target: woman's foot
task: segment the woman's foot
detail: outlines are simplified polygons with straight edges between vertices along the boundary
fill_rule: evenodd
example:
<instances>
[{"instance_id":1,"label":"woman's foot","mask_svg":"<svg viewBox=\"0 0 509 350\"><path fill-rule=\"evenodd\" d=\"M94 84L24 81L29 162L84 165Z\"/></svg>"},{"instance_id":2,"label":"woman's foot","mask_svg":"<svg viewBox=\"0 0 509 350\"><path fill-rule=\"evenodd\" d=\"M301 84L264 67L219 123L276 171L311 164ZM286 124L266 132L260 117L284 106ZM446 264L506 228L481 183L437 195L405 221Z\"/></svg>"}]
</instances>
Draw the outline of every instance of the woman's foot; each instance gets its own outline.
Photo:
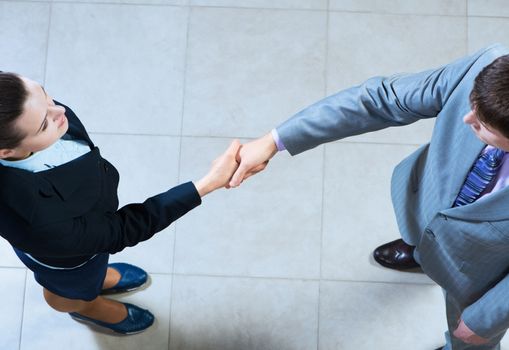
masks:
<instances>
[{"instance_id":1,"label":"woman's foot","mask_svg":"<svg viewBox=\"0 0 509 350\"><path fill-rule=\"evenodd\" d=\"M146 310L131 304L125 303L120 303L102 298L97 303L97 309L82 310L78 313L76 312L70 313L71 317L76 320L111 330L117 333L128 335L139 333L147 329L153 324L155 318L153 314Z\"/></svg>"},{"instance_id":2,"label":"woman's foot","mask_svg":"<svg viewBox=\"0 0 509 350\"><path fill-rule=\"evenodd\" d=\"M115 269L111 267L108 267L105 279L103 286L103 290L111 288L118 284L121 278L121 274Z\"/></svg>"},{"instance_id":3,"label":"woman's foot","mask_svg":"<svg viewBox=\"0 0 509 350\"><path fill-rule=\"evenodd\" d=\"M73 299L69 299L55 294L44 288L44 297L49 306L58 311L63 312L67 312L76 320L82 321L106 328L118 333L125 334L131 334L138 333L146 329L152 325L154 321L154 316L147 310L142 309L134 305L120 302L102 297L98 297L92 301L88 301Z\"/></svg>"},{"instance_id":4,"label":"woman's foot","mask_svg":"<svg viewBox=\"0 0 509 350\"><path fill-rule=\"evenodd\" d=\"M136 266L125 263L113 263L108 265L106 276L101 294L109 294L126 292L138 289L146 283L148 279L148 274L142 269Z\"/></svg>"}]
</instances>

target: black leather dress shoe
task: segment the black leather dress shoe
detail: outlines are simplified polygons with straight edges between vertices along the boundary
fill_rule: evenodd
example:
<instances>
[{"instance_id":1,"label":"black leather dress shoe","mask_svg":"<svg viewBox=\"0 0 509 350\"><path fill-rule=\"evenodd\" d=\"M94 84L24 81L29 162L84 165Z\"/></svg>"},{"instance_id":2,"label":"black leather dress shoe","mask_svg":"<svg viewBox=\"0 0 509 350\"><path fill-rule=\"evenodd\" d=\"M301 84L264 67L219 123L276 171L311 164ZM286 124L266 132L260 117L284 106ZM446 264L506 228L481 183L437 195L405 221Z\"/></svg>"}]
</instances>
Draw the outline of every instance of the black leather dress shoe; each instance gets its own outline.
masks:
<instances>
[{"instance_id":1,"label":"black leather dress shoe","mask_svg":"<svg viewBox=\"0 0 509 350\"><path fill-rule=\"evenodd\" d=\"M401 239L396 240L382 245L375 249L373 253L374 259L380 264L385 267L397 270L408 270L420 267L420 265L414 260L413 254L415 247L407 244Z\"/></svg>"},{"instance_id":2,"label":"black leather dress shoe","mask_svg":"<svg viewBox=\"0 0 509 350\"><path fill-rule=\"evenodd\" d=\"M441 347L436 349L434 350L443 350L444 348L445 347Z\"/></svg>"}]
</instances>

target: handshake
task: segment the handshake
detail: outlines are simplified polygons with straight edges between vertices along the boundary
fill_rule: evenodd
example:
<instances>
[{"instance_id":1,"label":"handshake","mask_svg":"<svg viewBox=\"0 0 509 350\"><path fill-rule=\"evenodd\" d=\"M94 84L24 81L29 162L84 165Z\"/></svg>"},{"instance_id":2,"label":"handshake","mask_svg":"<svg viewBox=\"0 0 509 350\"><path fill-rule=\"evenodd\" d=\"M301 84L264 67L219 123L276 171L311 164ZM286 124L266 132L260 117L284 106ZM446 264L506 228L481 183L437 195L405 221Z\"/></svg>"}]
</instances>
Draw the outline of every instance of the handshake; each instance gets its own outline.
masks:
<instances>
[{"instance_id":1,"label":"handshake","mask_svg":"<svg viewBox=\"0 0 509 350\"><path fill-rule=\"evenodd\" d=\"M237 187L247 178L265 169L269 161L277 152L277 147L270 132L264 136L243 145L238 140L234 140L223 154L213 161L209 172L201 179L195 182L195 186L201 197L217 189L225 187L226 188Z\"/></svg>"}]
</instances>

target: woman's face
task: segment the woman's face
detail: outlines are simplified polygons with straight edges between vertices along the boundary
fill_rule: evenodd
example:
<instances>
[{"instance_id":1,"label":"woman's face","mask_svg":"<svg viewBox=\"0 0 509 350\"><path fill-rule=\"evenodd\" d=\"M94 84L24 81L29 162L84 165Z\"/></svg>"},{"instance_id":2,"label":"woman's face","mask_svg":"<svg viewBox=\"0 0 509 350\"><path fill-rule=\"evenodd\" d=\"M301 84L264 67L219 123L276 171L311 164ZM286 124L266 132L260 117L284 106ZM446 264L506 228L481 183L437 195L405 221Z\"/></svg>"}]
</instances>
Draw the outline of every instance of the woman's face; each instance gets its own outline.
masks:
<instances>
[{"instance_id":1,"label":"woman's face","mask_svg":"<svg viewBox=\"0 0 509 350\"><path fill-rule=\"evenodd\" d=\"M51 97L46 93L41 85L27 78L21 77L28 92L28 96L24 106L23 113L17 120L15 125L25 136L20 145L14 149L4 149L0 150L0 158L19 159L23 159L34 153L49 147L62 137L68 131L68 122L65 113L65 107L55 105Z\"/></svg>"},{"instance_id":2,"label":"woman's face","mask_svg":"<svg viewBox=\"0 0 509 350\"><path fill-rule=\"evenodd\" d=\"M480 140L485 143L492 146L503 150L509 153L509 139L504 136L497 130L493 128L486 125L480 121L474 111L471 111L463 117L464 123L470 125L473 131Z\"/></svg>"}]
</instances>

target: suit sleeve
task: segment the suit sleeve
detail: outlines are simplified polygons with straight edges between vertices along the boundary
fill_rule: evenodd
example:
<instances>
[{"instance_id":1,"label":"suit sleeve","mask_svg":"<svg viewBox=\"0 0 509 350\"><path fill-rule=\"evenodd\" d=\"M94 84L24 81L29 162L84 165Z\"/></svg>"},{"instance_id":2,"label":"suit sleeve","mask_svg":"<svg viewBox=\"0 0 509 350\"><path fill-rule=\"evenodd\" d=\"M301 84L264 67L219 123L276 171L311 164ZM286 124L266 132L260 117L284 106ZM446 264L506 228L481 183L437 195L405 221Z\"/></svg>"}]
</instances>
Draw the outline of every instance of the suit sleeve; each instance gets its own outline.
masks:
<instances>
[{"instance_id":1,"label":"suit sleeve","mask_svg":"<svg viewBox=\"0 0 509 350\"><path fill-rule=\"evenodd\" d=\"M190 182L172 188L165 192L149 198L143 203L128 204L115 212L106 212L92 211L78 217L59 222L37 227L31 227L29 234L30 249L24 251L37 255L49 257L57 257L78 256L105 252L113 254L150 238L156 233L162 230L194 208L201 204L201 199L194 185Z\"/></svg>"},{"instance_id":2,"label":"suit sleeve","mask_svg":"<svg viewBox=\"0 0 509 350\"><path fill-rule=\"evenodd\" d=\"M479 299L474 303L469 306L463 311L462 318L466 325L476 334L487 339L495 337L509 328L509 275L507 275Z\"/></svg>"},{"instance_id":3,"label":"suit sleeve","mask_svg":"<svg viewBox=\"0 0 509 350\"><path fill-rule=\"evenodd\" d=\"M322 100L301 111L276 128L279 135L287 150L293 155L300 153L324 143L393 126L400 126L410 124L420 119L436 117L455 89L476 61L488 49L470 56L463 58L442 67L413 74L402 74L385 77L375 77L370 79L358 86L341 91Z\"/></svg>"}]
</instances>

